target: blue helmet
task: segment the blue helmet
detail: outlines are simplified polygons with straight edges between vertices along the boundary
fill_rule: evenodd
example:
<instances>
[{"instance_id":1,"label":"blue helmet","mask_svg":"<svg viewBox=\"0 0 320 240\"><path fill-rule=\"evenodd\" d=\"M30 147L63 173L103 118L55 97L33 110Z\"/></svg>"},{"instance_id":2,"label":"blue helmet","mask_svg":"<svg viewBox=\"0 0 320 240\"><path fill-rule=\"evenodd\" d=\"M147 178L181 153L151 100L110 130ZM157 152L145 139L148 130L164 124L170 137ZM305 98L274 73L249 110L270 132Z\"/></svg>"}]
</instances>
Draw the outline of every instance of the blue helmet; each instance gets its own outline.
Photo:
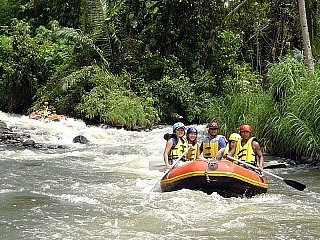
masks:
<instances>
[{"instance_id":1,"label":"blue helmet","mask_svg":"<svg viewBox=\"0 0 320 240\"><path fill-rule=\"evenodd\" d=\"M187 131L187 134L192 133L196 133L197 135L197 129L193 127L189 127Z\"/></svg>"},{"instance_id":2,"label":"blue helmet","mask_svg":"<svg viewBox=\"0 0 320 240\"><path fill-rule=\"evenodd\" d=\"M185 126L182 122L178 122L174 124L173 127L173 131L174 131L178 128L184 128L185 130Z\"/></svg>"}]
</instances>

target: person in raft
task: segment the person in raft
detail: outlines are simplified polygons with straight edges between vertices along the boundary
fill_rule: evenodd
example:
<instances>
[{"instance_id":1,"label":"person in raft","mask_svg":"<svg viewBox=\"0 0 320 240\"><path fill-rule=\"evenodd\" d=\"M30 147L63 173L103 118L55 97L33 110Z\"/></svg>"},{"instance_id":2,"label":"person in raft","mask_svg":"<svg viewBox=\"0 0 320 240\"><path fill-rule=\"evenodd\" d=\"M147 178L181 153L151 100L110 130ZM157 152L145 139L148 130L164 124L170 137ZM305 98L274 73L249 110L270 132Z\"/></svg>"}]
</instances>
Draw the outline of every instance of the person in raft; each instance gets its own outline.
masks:
<instances>
[{"instance_id":1,"label":"person in raft","mask_svg":"<svg viewBox=\"0 0 320 240\"><path fill-rule=\"evenodd\" d=\"M256 166L258 167L261 172L263 167L264 161L264 159L260 145L256 137L250 137L252 131L252 127L250 125L244 124L245 125L241 125L239 129L242 140L241 141L241 149L237 154L238 159L246 162Z\"/></svg>"},{"instance_id":2,"label":"person in raft","mask_svg":"<svg viewBox=\"0 0 320 240\"><path fill-rule=\"evenodd\" d=\"M199 151L200 145L198 141L197 142L197 137L198 133L197 129L193 127L189 127L187 130L186 138L189 146L191 145L191 147L189 151L187 153L185 159L188 161L193 161L199 159L205 160L200 155L200 149Z\"/></svg>"},{"instance_id":3,"label":"person in raft","mask_svg":"<svg viewBox=\"0 0 320 240\"><path fill-rule=\"evenodd\" d=\"M164 161L167 168L171 168L171 166L175 159L179 158L186 150L188 147L188 143L184 136L185 136L185 126L182 122L178 122L173 125L173 134L172 134L168 137L165 149L163 155ZM181 160L184 160L185 156L183 156Z\"/></svg>"},{"instance_id":4,"label":"person in raft","mask_svg":"<svg viewBox=\"0 0 320 240\"><path fill-rule=\"evenodd\" d=\"M199 149L200 151L200 155L202 152L203 157L207 159L210 158L214 158L219 150L226 147L227 143L227 142L226 138L222 135L218 135L219 130L219 126L217 122L212 122L207 125L208 129L208 136L205 137L202 142Z\"/></svg>"},{"instance_id":5,"label":"person in raft","mask_svg":"<svg viewBox=\"0 0 320 240\"><path fill-rule=\"evenodd\" d=\"M48 102L44 102L44 104L43 104L38 112L44 117L48 117L51 113L51 109L49 108L49 104Z\"/></svg>"},{"instance_id":6,"label":"person in raft","mask_svg":"<svg viewBox=\"0 0 320 240\"><path fill-rule=\"evenodd\" d=\"M227 155L235 158L238 159L238 155L237 154L241 149L241 136L237 133L231 133L229 137L228 142L225 148L221 148L217 153L214 159L219 161L226 158Z\"/></svg>"}]
</instances>

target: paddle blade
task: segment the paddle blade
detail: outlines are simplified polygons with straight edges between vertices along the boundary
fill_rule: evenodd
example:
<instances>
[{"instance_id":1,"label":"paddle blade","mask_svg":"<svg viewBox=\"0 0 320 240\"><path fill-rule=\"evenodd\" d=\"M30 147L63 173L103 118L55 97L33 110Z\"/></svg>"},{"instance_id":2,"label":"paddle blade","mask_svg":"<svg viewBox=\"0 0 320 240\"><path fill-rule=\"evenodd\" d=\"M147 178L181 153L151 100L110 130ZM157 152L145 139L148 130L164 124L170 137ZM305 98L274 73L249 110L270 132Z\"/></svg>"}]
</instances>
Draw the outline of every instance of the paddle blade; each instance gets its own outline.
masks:
<instances>
[{"instance_id":1,"label":"paddle blade","mask_svg":"<svg viewBox=\"0 0 320 240\"><path fill-rule=\"evenodd\" d=\"M288 185L300 191L303 191L306 187L305 185L296 181L287 179L282 180Z\"/></svg>"},{"instance_id":2,"label":"paddle blade","mask_svg":"<svg viewBox=\"0 0 320 240\"><path fill-rule=\"evenodd\" d=\"M152 160L150 161L149 162L149 170L156 170L163 171L167 168L166 167L163 160L162 161Z\"/></svg>"}]
</instances>

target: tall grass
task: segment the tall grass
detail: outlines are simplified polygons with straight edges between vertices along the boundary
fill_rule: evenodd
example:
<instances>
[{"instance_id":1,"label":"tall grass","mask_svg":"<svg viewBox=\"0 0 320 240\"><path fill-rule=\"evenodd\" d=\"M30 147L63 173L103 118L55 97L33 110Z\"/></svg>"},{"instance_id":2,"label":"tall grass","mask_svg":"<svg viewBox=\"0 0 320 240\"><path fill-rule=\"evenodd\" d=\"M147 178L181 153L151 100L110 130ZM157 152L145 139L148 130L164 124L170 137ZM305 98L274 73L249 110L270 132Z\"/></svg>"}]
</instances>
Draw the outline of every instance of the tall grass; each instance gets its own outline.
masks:
<instances>
[{"instance_id":1,"label":"tall grass","mask_svg":"<svg viewBox=\"0 0 320 240\"><path fill-rule=\"evenodd\" d=\"M253 134L259 139L262 144L263 150L273 154L284 154L293 158L298 158L304 156L310 158L315 161L320 161L320 84L318 80L320 75L320 69L316 69L316 74L310 75L306 70L302 63L292 57L288 57L270 67L268 75L269 85L269 92L246 92L226 95L225 97L211 100L207 103L207 108L202 111L202 121L209 121L214 120L220 123L220 132L227 136L233 132L238 132L238 129L241 124L250 124L253 128Z\"/></svg>"},{"instance_id":2,"label":"tall grass","mask_svg":"<svg viewBox=\"0 0 320 240\"><path fill-rule=\"evenodd\" d=\"M287 105L287 101L291 96L295 94L302 89L303 82L307 75L307 71L302 62L292 57L288 57L277 63L270 66L269 70L267 75L269 80L269 92L275 102L275 105L281 113L285 113Z\"/></svg>"},{"instance_id":3,"label":"tall grass","mask_svg":"<svg viewBox=\"0 0 320 240\"><path fill-rule=\"evenodd\" d=\"M270 146L270 150L275 153L283 152L284 153L293 153L298 156L305 156L320 162L320 85L318 82L319 74L309 75L301 63L292 58L287 58L278 64L273 66L270 70L269 76L271 85L270 89L270 93L275 101L275 107L279 110L279 114L273 118L268 122L269 128L266 128L266 132L267 140Z\"/></svg>"},{"instance_id":4,"label":"tall grass","mask_svg":"<svg viewBox=\"0 0 320 240\"><path fill-rule=\"evenodd\" d=\"M220 125L220 132L228 137L231 133L239 131L239 126L243 124L250 124L253 129L253 134L262 142L264 142L265 134L265 127L268 121L273 118L276 114L273 108L273 103L271 97L267 94L262 91L258 93L241 93L230 95L225 96L224 98L216 99L210 102L207 109L203 112L203 117L205 117L207 121L214 120L218 121Z\"/></svg>"}]
</instances>

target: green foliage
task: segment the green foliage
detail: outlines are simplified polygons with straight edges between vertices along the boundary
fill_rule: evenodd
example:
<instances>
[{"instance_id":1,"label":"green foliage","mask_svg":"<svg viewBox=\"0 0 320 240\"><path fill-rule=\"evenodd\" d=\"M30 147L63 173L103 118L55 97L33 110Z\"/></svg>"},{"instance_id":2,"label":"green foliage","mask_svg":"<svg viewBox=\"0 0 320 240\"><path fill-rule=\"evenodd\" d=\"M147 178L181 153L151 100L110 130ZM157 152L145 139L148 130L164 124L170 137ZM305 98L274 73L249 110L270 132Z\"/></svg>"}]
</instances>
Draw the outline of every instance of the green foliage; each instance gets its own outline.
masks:
<instances>
[{"instance_id":1,"label":"green foliage","mask_svg":"<svg viewBox=\"0 0 320 240\"><path fill-rule=\"evenodd\" d=\"M64 64L71 52L69 47L63 43L55 40L52 34L52 30L40 27L34 32L31 31L30 25L22 21L14 20L9 31L1 39L0 55L1 73L0 89L2 98L2 109L9 112L25 113L30 106L37 92L45 86L48 80L54 73L57 67Z\"/></svg>"},{"instance_id":2,"label":"green foliage","mask_svg":"<svg viewBox=\"0 0 320 240\"><path fill-rule=\"evenodd\" d=\"M246 93L250 92L254 93L258 93L261 92L262 88L262 76L252 70L249 64L242 62L243 63L238 63L233 65L232 68L232 73L225 78L224 83L225 86L224 91L227 94L231 94L235 93L236 94L240 92Z\"/></svg>"},{"instance_id":3,"label":"green foliage","mask_svg":"<svg viewBox=\"0 0 320 240\"><path fill-rule=\"evenodd\" d=\"M106 72L101 71L90 80L93 84L93 88L82 96L81 103L78 108L88 119L97 118L101 121L111 125L118 125L130 127L138 125L143 127L150 126L158 120L156 112L152 106L153 102L151 98L144 99L137 97L134 93L123 87L125 82L129 82L130 80L128 75L124 74L120 76L116 76Z\"/></svg>"},{"instance_id":4,"label":"green foliage","mask_svg":"<svg viewBox=\"0 0 320 240\"><path fill-rule=\"evenodd\" d=\"M57 112L67 113L75 117L91 120L95 120L112 125L119 125L128 127L132 127L138 125L143 127L150 126L158 121L157 113L153 107L153 100L150 98L139 98L128 88L131 80L128 74L123 74L119 76L110 73L96 65L94 66L86 66L79 70L73 72L54 84L46 86L46 91L45 99L51 99L57 106Z\"/></svg>"},{"instance_id":5,"label":"green foliage","mask_svg":"<svg viewBox=\"0 0 320 240\"><path fill-rule=\"evenodd\" d=\"M295 153L319 158L317 142L319 142L319 87L318 81L319 65L314 76L309 75L302 64L302 54L293 48L301 49L299 16L296 2L288 1L213 1L201 0L197 1L145 0L134 1L120 0L83 0L79 1L45 0L38 1L0 0L0 105L1 110L23 114L30 106L37 107L42 101L49 101L60 112L76 117L129 127L137 125L148 126L160 121L169 123L179 120L189 123L201 123L217 120L221 125L221 132L227 135L237 130L240 124L247 123L252 125L256 136L263 141L265 148L272 152L279 152L291 149ZM310 27L311 31L312 49L317 53L319 4L312 0L307 2L308 17L312 19ZM283 58L291 52L296 55Z\"/></svg>"},{"instance_id":6,"label":"green foliage","mask_svg":"<svg viewBox=\"0 0 320 240\"><path fill-rule=\"evenodd\" d=\"M178 60L175 56L173 56L166 58L162 58L157 54L150 54L146 60L142 62L137 75L136 74L138 81L132 81L132 89L136 89L140 94L147 92L147 94L152 96L155 101L160 119L165 119L170 122L173 122L178 120L182 120L190 122L194 121L199 113L199 109L197 109L197 101L195 89L195 84L191 83L190 79Z\"/></svg>"},{"instance_id":7,"label":"green foliage","mask_svg":"<svg viewBox=\"0 0 320 240\"><path fill-rule=\"evenodd\" d=\"M278 92L281 97L281 103L287 107L269 120L268 124L269 128L266 130L266 134L270 147L270 151L275 152L282 152L288 154L294 154L298 156L307 156L315 159L320 160L319 142L320 138L319 132L320 116L320 94L320 86L318 80L319 77L318 72L314 75L307 74L306 70L300 62L296 61L292 58L287 58L278 64L273 66L273 75L269 76L278 76L275 71L280 71L281 81L279 80L281 88ZM271 88L271 93L274 93L276 88ZM279 102L275 102L275 106L279 106Z\"/></svg>"},{"instance_id":8,"label":"green foliage","mask_svg":"<svg viewBox=\"0 0 320 240\"><path fill-rule=\"evenodd\" d=\"M1 48L0 56L5 56L1 61L2 69L1 80L1 89L2 93L7 93L7 98L3 99L6 111L15 112L26 111L28 105L29 105L39 83L43 82L43 80L50 71L49 65L46 65L47 61L43 58L45 54L39 46L47 40L43 39L33 38L30 34L30 27L27 23L20 21L14 21L11 29L7 37L1 38L7 42L0 41L6 45Z\"/></svg>"},{"instance_id":9,"label":"green foliage","mask_svg":"<svg viewBox=\"0 0 320 240\"><path fill-rule=\"evenodd\" d=\"M60 79L55 81L50 82L38 91L40 103L46 100L50 100L57 107L57 112L64 113L68 113L68 114L76 117L80 117L79 112L76 108L77 104L80 103L82 95L83 94L91 89L94 85L89 81L94 77L100 72L100 68L95 66L87 66L89 67L84 67L79 70L75 70L68 75L63 77L60 74ZM60 71L67 72L64 68Z\"/></svg>"},{"instance_id":10,"label":"green foliage","mask_svg":"<svg viewBox=\"0 0 320 240\"><path fill-rule=\"evenodd\" d=\"M289 100L287 105L290 110L281 118L278 120L286 139L281 145L287 147L291 146L298 154L316 159L320 159L320 136L319 132L320 128L320 86L318 82L318 77L311 75L303 79L304 83L302 89L293 95Z\"/></svg>"},{"instance_id":11,"label":"green foliage","mask_svg":"<svg viewBox=\"0 0 320 240\"><path fill-rule=\"evenodd\" d=\"M212 44L213 50L213 63L215 67L227 73L228 71L236 62L238 54L237 53L242 43L241 44L241 39L239 34L235 34L234 32L230 31L222 31L220 32L219 32L215 40Z\"/></svg>"},{"instance_id":12,"label":"green foliage","mask_svg":"<svg viewBox=\"0 0 320 240\"><path fill-rule=\"evenodd\" d=\"M209 122L214 120L220 123L221 133L228 135L234 132L239 132L239 126L243 124L250 124L253 128L253 132L259 139L264 141L265 135L265 127L269 118L271 118L276 114L273 109L273 104L271 98L262 91L258 93L237 93L220 98L211 99L207 103L207 107L202 112L202 117L201 122Z\"/></svg>"},{"instance_id":13,"label":"green foliage","mask_svg":"<svg viewBox=\"0 0 320 240\"><path fill-rule=\"evenodd\" d=\"M309 1L305 1L306 11L308 15L308 23L309 35L311 43L312 51L313 55L319 57L320 55L320 24L319 13L320 5L319 1L315 0L307 0Z\"/></svg>"},{"instance_id":14,"label":"green foliage","mask_svg":"<svg viewBox=\"0 0 320 240\"><path fill-rule=\"evenodd\" d=\"M289 98L294 94L299 91L302 87L302 83L307 74L306 70L302 63L298 61L294 58L289 56L277 64L271 65L271 66L268 72L268 75L270 87L269 90L272 97L276 103L276 106L279 108L280 112L284 112Z\"/></svg>"},{"instance_id":15,"label":"green foliage","mask_svg":"<svg viewBox=\"0 0 320 240\"><path fill-rule=\"evenodd\" d=\"M86 60L86 62L81 62L81 66L82 65L90 64L93 60L94 62L99 57L103 64L107 65L108 67L109 63L105 58L102 50L98 47L97 47L92 39L86 35L83 34L83 33L71 28L60 28L62 29L58 29L55 33L58 38L62 38L68 40L70 44L71 44L75 45L74 60L75 61Z\"/></svg>"},{"instance_id":16,"label":"green foliage","mask_svg":"<svg viewBox=\"0 0 320 240\"><path fill-rule=\"evenodd\" d=\"M117 34L117 23L119 20L119 16L123 8L125 0L106 0L102 1L98 0L88 0L88 4L83 8L86 10L83 15L84 19L83 28L85 33L90 33L91 37L94 41L95 46L100 49L98 52L102 59L107 59L103 61L108 61L108 65L112 70L116 71L119 60L118 56L120 51L121 45L121 41Z\"/></svg>"},{"instance_id":17,"label":"green foliage","mask_svg":"<svg viewBox=\"0 0 320 240\"><path fill-rule=\"evenodd\" d=\"M0 0L0 22L2 26L1 27L6 26L4 25L9 25L12 19L17 17L19 10L20 10L21 0Z\"/></svg>"},{"instance_id":18,"label":"green foliage","mask_svg":"<svg viewBox=\"0 0 320 240\"><path fill-rule=\"evenodd\" d=\"M81 3L84 1L64 0L20 0L19 9L15 14L15 18L28 22L35 28L48 25L52 20L58 20L62 26L67 27L76 28L76 29L80 27L81 18L79 18L81 11Z\"/></svg>"}]
</instances>

